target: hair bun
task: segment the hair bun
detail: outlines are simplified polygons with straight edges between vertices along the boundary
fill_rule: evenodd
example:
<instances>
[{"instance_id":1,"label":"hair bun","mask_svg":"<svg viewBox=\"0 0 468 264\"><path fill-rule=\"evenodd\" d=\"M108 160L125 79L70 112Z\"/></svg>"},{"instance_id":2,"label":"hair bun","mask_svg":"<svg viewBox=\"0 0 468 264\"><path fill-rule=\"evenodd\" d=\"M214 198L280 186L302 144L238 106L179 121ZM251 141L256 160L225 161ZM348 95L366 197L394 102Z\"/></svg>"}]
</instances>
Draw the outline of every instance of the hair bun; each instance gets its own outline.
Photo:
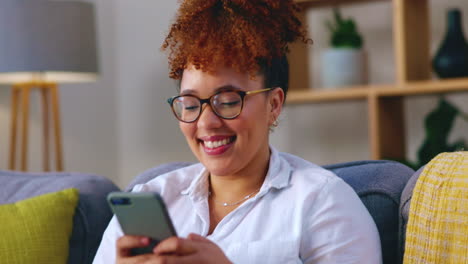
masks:
<instances>
[{"instance_id":1,"label":"hair bun","mask_svg":"<svg viewBox=\"0 0 468 264\"><path fill-rule=\"evenodd\" d=\"M298 39L307 42L305 30L297 16L299 9L298 5L292 0L185 0L181 4L176 17L176 22L172 25L169 33L161 49L169 49L169 62L171 69L171 77L177 79L181 78L183 70L190 64L205 71L212 71L220 66L227 66L232 67L242 72L248 72L254 75L258 70L258 60L268 63L274 58L284 56L288 49L288 44Z\"/></svg>"}]
</instances>

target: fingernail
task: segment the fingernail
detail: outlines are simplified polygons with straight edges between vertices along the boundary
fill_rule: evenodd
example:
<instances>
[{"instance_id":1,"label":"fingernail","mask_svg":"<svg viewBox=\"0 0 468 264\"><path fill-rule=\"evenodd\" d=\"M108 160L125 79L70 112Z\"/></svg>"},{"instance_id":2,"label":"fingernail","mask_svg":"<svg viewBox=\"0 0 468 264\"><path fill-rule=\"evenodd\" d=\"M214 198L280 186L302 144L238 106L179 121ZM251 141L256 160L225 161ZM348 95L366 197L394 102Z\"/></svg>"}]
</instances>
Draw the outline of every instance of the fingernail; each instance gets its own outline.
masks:
<instances>
[{"instance_id":1,"label":"fingernail","mask_svg":"<svg viewBox=\"0 0 468 264\"><path fill-rule=\"evenodd\" d=\"M145 237L144 236L141 240L141 242L144 246L145 245L149 244L149 238Z\"/></svg>"}]
</instances>

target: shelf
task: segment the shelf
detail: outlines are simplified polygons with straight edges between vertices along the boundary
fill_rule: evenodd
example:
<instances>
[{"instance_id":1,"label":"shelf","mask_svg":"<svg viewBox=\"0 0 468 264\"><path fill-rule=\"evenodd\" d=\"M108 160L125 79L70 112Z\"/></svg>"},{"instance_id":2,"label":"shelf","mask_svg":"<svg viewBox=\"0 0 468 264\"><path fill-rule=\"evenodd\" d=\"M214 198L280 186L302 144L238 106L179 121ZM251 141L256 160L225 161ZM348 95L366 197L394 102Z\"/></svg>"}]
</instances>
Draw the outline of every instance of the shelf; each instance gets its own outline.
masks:
<instances>
[{"instance_id":1,"label":"shelf","mask_svg":"<svg viewBox=\"0 0 468 264\"><path fill-rule=\"evenodd\" d=\"M361 86L338 88L330 88L331 90L320 89L314 90L293 90L288 92L287 99L287 103L290 104L315 103L321 102L340 101L366 99L370 93L370 90L385 89L391 90L393 86L387 85L375 85L371 86Z\"/></svg>"},{"instance_id":2,"label":"shelf","mask_svg":"<svg viewBox=\"0 0 468 264\"><path fill-rule=\"evenodd\" d=\"M409 96L429 94L437 94L453 92L468 92L468 78L456 78L458 79L440 80L418 81L410 82L406 84L398 86L394 85L378 85L362 86L338 88L333 90L293 90L288 93L287 104L296 104L315 103L335 101L343 101L365 99L372 95L379 97L388 97Z\"/></svg>"},{"instance_id":3,"label":"shelf","mask_svg":"<svg viewBox=\"0 0 468 264\"><path fill-rule=\"evenodd\" d=\"M379 96L406 96L428 94L436 94L452 92L468 92L468 78L459 78L455 79L439 80L417 81L410 82L403 87L390 89L382 89L377 92Z\"/></svg>"},{"instance_id":4,"label":"shelf","mask_svg":"<svg viewBox=\"0 0 468 264\"><path fill-rule=\"evenodd\" d=\"M295 2L302 6L304 8L325 7L330 7L340 5L345 5L357 3L373 2L390 1L388 0L295 0Z\"/></svg>"}]
</instances>

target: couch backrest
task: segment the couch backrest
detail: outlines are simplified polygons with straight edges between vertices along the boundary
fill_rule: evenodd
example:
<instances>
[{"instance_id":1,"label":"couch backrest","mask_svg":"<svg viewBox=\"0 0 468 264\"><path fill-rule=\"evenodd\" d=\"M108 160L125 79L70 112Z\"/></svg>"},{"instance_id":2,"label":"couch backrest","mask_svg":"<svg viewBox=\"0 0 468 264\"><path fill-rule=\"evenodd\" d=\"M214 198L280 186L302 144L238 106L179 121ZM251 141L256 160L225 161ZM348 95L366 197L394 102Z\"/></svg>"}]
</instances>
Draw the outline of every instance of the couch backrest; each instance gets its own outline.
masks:
<instances>
[{"instance_id":1,"label":"couch backrest","mask_svg":"<svg viewBox=\"0 0 468 264\"><path fill-rule=\"evenodd\" d=\"M77 188L79 191L79 200L73 220L73 229L70 241L70 247L68 264L81 264L92 263L93 258L100 243L102 235L112 216L112 214L106 202L106 196L108 192L120 190L119 188L106 178L100 176L75 173L25 173L0 170L0 204L11 203L43 194L58 191L69 188Z\"/></svg>"},{"instance_id":2,"label":"couch backrest","mask_svg":"<svg viewBox=\"0 0 468 264\"><path fill-rule=\"evenodd\" d=\"M403 189L414 171L406 166L394 161L358 161L346 163L328 165L323 167L332 171L350 185L356 192L372 216L380 233L383 259L385 264L392 264L399 263L399 238L403 232L399 228L399 213L400 197ZM167 163L166 164L150 169L138 176L127 186L126 191L130 191L136 184L144 183L164 173L193 164L186 162Z\"/></svg>"},{"instance_id":3,"label":"couch backrest","mask_svg":"<svg viewBox=\"0 0 468 264\"><path fill-rule=\"evenodd\" d=\"M401 263L399 255L401 255L399 241L400 243L400 237L404 235L404 230L402 230L399 221L400 198L403 190L414 171L408 167L400 163L393 161L358 161L354 162L344 163L324 166L327 169L331 170L349 184L356 192L372 216L376 224L379 231L381 241L383 264L396 264Z\"/></svg>"}]
</instances>

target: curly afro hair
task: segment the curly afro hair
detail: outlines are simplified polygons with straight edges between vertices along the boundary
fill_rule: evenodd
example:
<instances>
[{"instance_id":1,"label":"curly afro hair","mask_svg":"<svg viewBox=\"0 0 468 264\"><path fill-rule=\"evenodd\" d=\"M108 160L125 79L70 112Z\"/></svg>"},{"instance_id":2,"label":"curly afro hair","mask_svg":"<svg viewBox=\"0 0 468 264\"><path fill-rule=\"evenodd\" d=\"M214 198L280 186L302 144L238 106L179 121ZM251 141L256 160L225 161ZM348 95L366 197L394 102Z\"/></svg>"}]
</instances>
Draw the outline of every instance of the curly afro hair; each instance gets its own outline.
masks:
<instances>
[{"instance_id":1,"label":"curly afro hair","mask_svg":"<svg viewBox=\"0 0 468 264\"><path fill-rule=\"evenodd\" d=\"M197 69L207 72L213 72L218 66L225 66L230 67L240 72L248 72L252 77L260 72L265 74L267 80L269 75L280 73L286 74L286 84L280 81L279 86L287 89L288 64L285 56L288 51L288 44L299 39L306 43L310 41L306 36L306 32L297 16L301 8L292 0L185 0L181 4L177 14L175 23L171 26L168 34L162 46L162 50L168 51L169 55L170 77L180 80L188 64L192 65ZM272 63L277 65L276 70L271 68Z\"/></svg>"}]
</instances>

